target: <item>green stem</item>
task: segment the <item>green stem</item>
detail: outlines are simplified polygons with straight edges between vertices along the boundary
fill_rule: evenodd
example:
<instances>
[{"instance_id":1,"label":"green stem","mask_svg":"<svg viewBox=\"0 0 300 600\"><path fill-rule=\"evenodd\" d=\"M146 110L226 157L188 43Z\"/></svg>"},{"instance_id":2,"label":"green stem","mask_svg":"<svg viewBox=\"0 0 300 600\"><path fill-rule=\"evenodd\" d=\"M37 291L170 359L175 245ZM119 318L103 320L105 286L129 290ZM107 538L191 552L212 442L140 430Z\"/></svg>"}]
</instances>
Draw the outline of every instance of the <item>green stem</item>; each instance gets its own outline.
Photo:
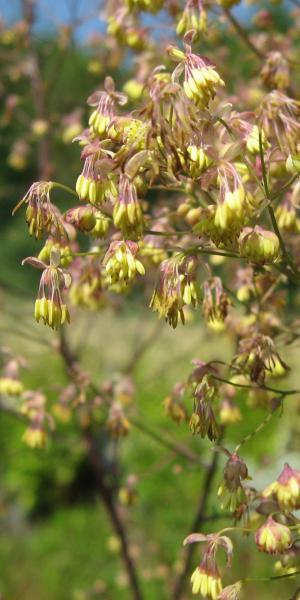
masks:
<instances>
[{"instance_id":1,"label":"green stem","mask_svg":"<svg viewBox=\"0 0 300 600\"><path fill-rule=\"evenodd\" d=\"M68 186L65 185L58 182L52 182L54 188L55 187L61 189L65 191L66 191L74 196L78 199L78 195L77 194L73 189Z\"/></svg>"},{"instance_id":2,"label":"green stem","mask_svg":"<svg viewBox=\"0 0 300 600\"><path fill-rule=\"evenodd\" d=\"M223 383L225 383L233 386L236 387L244 389L259 390L269 391L283 397L290 395L293 395L300 392L300 390L296 389L290 390L282 390L278 389L268 386L259 386L248 384L242 384L235 382L233 382L224 378L215 375L211 375L213 378Z\"/></svg>"},{"instance_id":3,"label":"green stem","mask_svg":"<svg viewBox=\"0 0 300 600\"><path fill-rule=\"evenodd\" d=\"M243 582L248 583L252 583L263 581L270 581L282 579L295 576L296 575L300 574L300 570L299 570L292 573L288 573L280 575L273 576L264 578L246 578L242 580Z\"/></svg>"},{"instance_id":4,"label":"green stem","mask_svg":"<svg viewBox=\"0 0 300 600\"><path fill-rule=\"evenodd\" d=\"M264 158L263 145L262 132L260 129L259 134L259 146L261 163L263 180L266 198L270 201L270 195L269 191L268 180L265 162Z\"/></svg>"},{"instance_id":5,"label":"green stem","mask_svg":"<svg viewBox=\"0 0 300 600\"><path fill-rule=\"evenodd\" d=\"M296 174L279 190L273 194L271 194L271 199L273 200L277 199L280 195L290 188L291 186L294 182L299 176L299 174Z\"/></svg>"},{"instance_id":6,"label":"green stem","mask_svg":"<svg viewBox=\"0 0 300 600\"><path fill-rule=\"evenodd\" d=\"M286 265L289 265L295 270L293 267L280 232L278 226L273 208L270 203L272 200L272 195L270 194L267 173L266 166L264 158L263 145L262 132L260 129L259 134L259 146L261 163L263 179L265 194L268 203L267 207L272 224L273 229L275 233L278 238L283 259Z\"/></svg>"},{"instance_id":7,"label":"green stem","mask_svg":"<svg viewBox=\"0 0 300 600\"><path fill-rule=\"evenodd\" d=\"M239 451L242 445L243 445L249 441L259 433L271 420L277 410L281 404L278 404L273 411L268 414L265 418L256 428L256 429L242 439L242 440L236 447L234 451L236 455Z\"/></svg>"},{"instance_id":8,"label":"green stem","mask_svg":"<svg viewBox=\"0 0 300 600\"><path fill-rule=\"evenodd\" d=\"M180 250L184 252L184 253L189 254L194 252L200 254L214 255L227 257L239 259L244 258L237 254L229 252L222 252L214 249L204 248L196 246L186 250L182 249Z\"/></svg>"},{"instance_id":9,"label":"green stem","mask_svg":"<svg viewBox=\"0 0 300 600\"><path fill-rule=\"evenodd\" d=\"M144 232L145 234L150 235L154 235L166 237L172 237L180 235L185 235L193 233L190 230L180 231L167 232L157 231L149 229L145 229Z\"/></svg>"}]
</instances>

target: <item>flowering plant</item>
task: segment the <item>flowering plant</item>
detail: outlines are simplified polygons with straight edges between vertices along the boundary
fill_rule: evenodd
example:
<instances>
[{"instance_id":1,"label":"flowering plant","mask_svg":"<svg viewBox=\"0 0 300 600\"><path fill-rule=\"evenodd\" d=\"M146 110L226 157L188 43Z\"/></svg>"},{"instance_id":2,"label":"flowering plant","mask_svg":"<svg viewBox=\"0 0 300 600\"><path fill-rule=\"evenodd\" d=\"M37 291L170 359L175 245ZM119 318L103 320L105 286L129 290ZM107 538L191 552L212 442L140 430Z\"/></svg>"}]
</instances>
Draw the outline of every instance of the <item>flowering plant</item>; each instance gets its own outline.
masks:
<instances>
[{"instance_id":1,"label":"flowering plant","mask_svg":"<svg viewBox=\"0 0 300 600\"><path fill-rule=\"evenodd\" d=\"M76 306L99 311L117 297L134 293L173 328L180 327L200 311L205 325L216 335L227 333L235 348L225 363L218 355L208 363L196 358L188 381L178 382L164 402L168 417L214 444L214 456L207 471L213 475L220 452L228 457L217 493L221 507L233 519L232 526L211 534L193 533L185 540L188 550L172 598L181 598L185 578L190 567L190 543L203 542L207 545L200 564L192 574L192 593L210 599L237 599L250 579L224 584L220 573L230 566L234 543L225 533L240 531L251 534L259 551L281 557L279 578L297 571L299 520L295 512L300 506L300 471L286 464L280 476L264 489L251 480L242 447L255 436L282 410L288 410L288 403L299 390L275 382L291 370L284 358L284 348L299 338L299 320L294 311L299 299L294 291L300 282L299 222L300 164L300 110L297 54L292 39L299 27L299 12L295 9L296 23L290 27L291 42L268 26L273 14L257 9L253 18L259 32L255 36L241 25L232 9L238 0L189 0L185 3L150 0L106 1L107 32L125 55L128 48L135 53L134 74L119 92L111 76L105 78L104 89L89 96L88 103L92 110L85 129L74 138L81 150L82 168L73 189L54 181L34 182L17 207L25 206L29 234L44 242L37 257L26 258L22 263L43 269L34 311L36 320L56 329L77 319ZM106 430L117 439L129 434L131 427L127 404L118 397L133 390L117 391L114 385L97 388L68 351L64 332L59 347L83 403L93 394L91 414L101 406L107 407ZM54 425L46 410L44 397L24 393L19 377L7 367L0 383L0 394L22 396L21 413L30 421L23 440L33 446L43 446ZM230 67L212 47L214 39L221 35L224 20L253 54L255 72L248 89L230 89ZM234 449L227 449L226 428L244 418L240 396L255 409L262 406L267 415ZM143 11L157 14L160 10L171 25L170 38L157 45L152 27L144 27ZM53 199L59 189L75 200L65 213ZM141 598L133 567L124 550L136 599ZM228 555L227 567L217 566L217 553L222 548ZM120 497L136 499L133 482Z\"/></svg>"}]
</instances>

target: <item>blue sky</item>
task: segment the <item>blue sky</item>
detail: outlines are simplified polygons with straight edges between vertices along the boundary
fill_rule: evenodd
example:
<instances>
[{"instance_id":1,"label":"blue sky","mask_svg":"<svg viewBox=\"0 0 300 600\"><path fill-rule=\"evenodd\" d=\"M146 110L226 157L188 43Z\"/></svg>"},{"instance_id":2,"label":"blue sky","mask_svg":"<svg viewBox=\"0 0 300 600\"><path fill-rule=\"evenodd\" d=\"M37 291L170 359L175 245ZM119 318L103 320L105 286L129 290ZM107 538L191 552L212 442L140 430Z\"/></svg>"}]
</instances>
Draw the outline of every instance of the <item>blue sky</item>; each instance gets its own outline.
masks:
<instances>
[{"instance_id":1,"label":"blue sky","mask_svg":"<svg viewBox=\"0 0 300 600\"><path fill-rule=\"evenodd\" d=\"M38 30L50 30L56 27L58 23L64 23L68 24L75 16L80 20L84 18L85 23L77 29L77 36L82 39L94 31L103 31L97 7L99 4L99 0L37 0L38 14L37 20ZM7 22L14 22L21 14L21 4L20 0L0 0L0 14ZM73 13L76 6L76 15Z\"/></svg>"},{"instance_id":2,"label":"blue sky","mask_svg":"<svg viewBox=\"0 0 300 600\"><path fill-rule=\"evenodd\" d=\"M100 0L37 0L38 12L37 27L39 31L48 30L56 27L58 23L69 23L74 15L74 7L77 7L77 17L80 19L85 16L89 17L82 26L77 28L77 38L83 40L90 34L94 32L99 32L103 31L103 25L101 25L99 10L97 12L97 7L100 3ZM13 22L21 13L21 0L0 0L0 14L6 21ZM245 18L251 9L243 7L237 9L238 15Z\"/></svg>"}]
</instances>

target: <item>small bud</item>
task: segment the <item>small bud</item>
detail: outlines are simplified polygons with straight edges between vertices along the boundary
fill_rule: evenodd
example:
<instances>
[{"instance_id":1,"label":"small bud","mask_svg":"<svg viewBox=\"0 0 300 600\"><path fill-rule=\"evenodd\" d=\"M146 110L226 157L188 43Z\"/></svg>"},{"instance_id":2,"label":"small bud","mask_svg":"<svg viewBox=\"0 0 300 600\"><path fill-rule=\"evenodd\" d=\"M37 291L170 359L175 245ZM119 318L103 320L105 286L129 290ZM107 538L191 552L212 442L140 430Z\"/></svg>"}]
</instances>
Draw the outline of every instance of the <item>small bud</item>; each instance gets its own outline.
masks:
<instances>
[{"instance_id":1,"label":"small bud","mask_svg":"<svg viewBox=\"0 0 300 600\"><path fill-rule=\"evenodd\" d=\"M290 174L295 175L300 173L300 155L298 154L289 154L286 160L286 169Z\"/></svg>"},{"instance_id":2,"label":"small bud","mask_svg":"<svg viewBox=\"0 0 300 600\"><path fill-rule=\"evenodd\" d=\"M258 264L262 264L275 261L279 257L280 249L279 239L276 234L271 231L265 230L256 225L253 229L245 227L241 234L239 241L241 255L253 262Z\"/></svg>"},{"instance_id":3,"label":"small bud","mask_svg":"<svg viewBox=\"0 0 300 600\"><path fill-rule=\"evenodd\" d=\"M64 218L66 222L72 225L80 231L85 232L90 232L95 226L96 222L95 209L89 205L76 207L70 209L65 213Z\"/></svg>"}]
</instances>

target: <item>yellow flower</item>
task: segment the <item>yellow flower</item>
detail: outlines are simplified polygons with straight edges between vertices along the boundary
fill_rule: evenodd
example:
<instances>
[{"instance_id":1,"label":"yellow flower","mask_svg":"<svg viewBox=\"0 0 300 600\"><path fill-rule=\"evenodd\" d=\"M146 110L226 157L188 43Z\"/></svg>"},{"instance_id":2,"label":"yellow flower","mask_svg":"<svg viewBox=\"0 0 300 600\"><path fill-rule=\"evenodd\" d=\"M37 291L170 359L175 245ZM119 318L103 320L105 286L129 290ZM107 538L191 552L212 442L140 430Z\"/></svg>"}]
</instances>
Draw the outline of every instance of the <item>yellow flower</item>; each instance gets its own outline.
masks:
<instances>
[{"instance_id":1,"label":"yellow flower","mask_svg":"<svg viewBox=\"0 0 300 600\"><path fill-rule=\"evenodd\" d=\"M0 378L0 395L13 396L20 396L24 390L24 387L22 383L18 380L8 377L4 377Z\"/></svg>"},{"instance_id":2,"label":"yellow flower","mask_svg":"<svg viewBox=\"0 0 300 600\"><path fill-rule=\"evenodd\" d=\"M22 439L26 444L32 448L41 448L45 447L47 440L47 435L45 430L40 426L33 423L25 430Z\"/></svg>"},{"instance_id":3,"label":"yellow flower","mask_svg":"<svg viewBox=\"0 0 300 600\"><path fill-rule=\"evenodd\" d=\"M53 300L44 297L40 298L36 298L35 305L34 315L37 322L38 322L42 319L45 325L49 325L53 329L58 329L58 327L66 322L70 323L70 317L67 305L63 303L57 303Z\"/></svg>"},{"instance_id":4,"label":"yellow flower","mask_svg":"<svg viewBox=\"0 0 300 600\"><path fill-rule=\"evenodd\" d=\"M201 594L205 598L210 598L213 600L217 600L219 595L222 590L222 584L221 579L217 571L213 572L208 572L200 567L197 567L193 573L191 577L192 587L192 594Z\"/></svg>"},{"instance_id":5,"label":"yellow flower","mask_svg":"<svg viewBox=\"0 0 300 600\"><path fill-rule=\"evenodd\" d=\"M290 511L300 508L300 471L293 469L286 463L282 472L277 480L269 485L263 492L263 497L274 497L277 501L282 509Z\"/></svg>"},{"instance_id":6,"label":"yellow flower","mask_svg":"<svg viewBox=\"0 0 300 600\"><path fill-rule=\"evenodd\" d=\"M289 528L273 520L274 519L270 516L262 527L258 529L255 535L255 541L260 551L265 552L271 554L283 553L291 546L292 542L292 536Z\"/></svg>"},{"instance_id":7,"label":"yellow flower","mask_svg":"<svg viewBox=\"0 0 300 600\"><path fill-rule=\"evenodd\" d=\"M223 400L222 404L221 405L220 412L219 414L221 423L225 425L228 424L234 424L240 422L242 417L241 418L241 413L239 407L227 400Z\"/></svg>"},{"instance_id":8,"label":"yellow flower","mask_svg":"<svg viewBox=\"0 0 300 600\"><path fill-rule=\"evenodd\" d=\"M258 226L253 227L255 228L245 228L242 232L239 240L241 255L258 264L275 261L279 257L280 247L279 240L276 234L271 231L265 230Z\"/></svg>"},{"instance_id":9,"label":"yellow flower","mask_svg":"<svg viewBox=\"0 0 300 600\"><path fill-rule=\"evenodd\" d=\"M144 276L145 272L143 264L135 257L138 250L138 246L135 242L129 241L113 241L110 245L103 262L110 284L118 282L126 282L134 278L137 273Z\"/></svg>"}]
</instances>

